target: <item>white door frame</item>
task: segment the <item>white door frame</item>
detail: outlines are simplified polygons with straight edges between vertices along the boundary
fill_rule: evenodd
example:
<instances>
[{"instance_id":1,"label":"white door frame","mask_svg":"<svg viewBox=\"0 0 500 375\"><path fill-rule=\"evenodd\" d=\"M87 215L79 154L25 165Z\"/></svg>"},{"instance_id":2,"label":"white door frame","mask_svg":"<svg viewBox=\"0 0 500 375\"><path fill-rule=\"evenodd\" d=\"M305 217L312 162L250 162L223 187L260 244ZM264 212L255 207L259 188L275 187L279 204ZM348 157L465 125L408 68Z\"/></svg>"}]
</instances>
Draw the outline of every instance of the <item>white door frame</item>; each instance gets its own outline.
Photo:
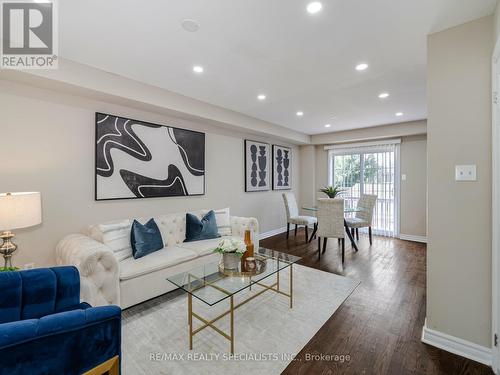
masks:
<instances>
[{"instance_id":1,"label":"white door frame","mask_svg":"<svg viewBox=\"0 0 500 375\"><path fill-rule=\"evenodd\" d=\"M500 297L500 218L500 107L499 103L500 77L500 38L495 47L492 59L492 339L491 343L492 349L492 366L493 370L496 374L500 374L500 359L499 342L495 347L495 335L500 336L499 328L500 320L500 311L499 307Z\"/></svg>"}]
</instances>

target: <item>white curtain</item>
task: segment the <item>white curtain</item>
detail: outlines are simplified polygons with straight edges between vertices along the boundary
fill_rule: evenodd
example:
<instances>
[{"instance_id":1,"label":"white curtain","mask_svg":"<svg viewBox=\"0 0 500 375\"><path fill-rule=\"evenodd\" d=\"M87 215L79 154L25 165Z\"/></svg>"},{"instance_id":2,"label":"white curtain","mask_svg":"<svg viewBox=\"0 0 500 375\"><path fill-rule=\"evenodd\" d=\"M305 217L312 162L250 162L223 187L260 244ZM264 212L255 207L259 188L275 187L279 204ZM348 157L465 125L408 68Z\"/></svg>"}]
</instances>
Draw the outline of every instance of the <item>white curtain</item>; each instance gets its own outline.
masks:
<instances>
[{"instance_id":1,"label":"white curtain","mask_svg":"<svg viewBox=\"0 0 500 375\"><path fill-rule=\"evenodd\" d=\"M377 194L377 201L375 207L372 225L375 234L392 237L399 235L399 150L400 140L390 140L377 142L329 146L324 147L329 151L329 162L328 181L330 185L343 187L345 191L344 196L346 208L355 208L361 194Z\"/></svg>"}]
</instances>

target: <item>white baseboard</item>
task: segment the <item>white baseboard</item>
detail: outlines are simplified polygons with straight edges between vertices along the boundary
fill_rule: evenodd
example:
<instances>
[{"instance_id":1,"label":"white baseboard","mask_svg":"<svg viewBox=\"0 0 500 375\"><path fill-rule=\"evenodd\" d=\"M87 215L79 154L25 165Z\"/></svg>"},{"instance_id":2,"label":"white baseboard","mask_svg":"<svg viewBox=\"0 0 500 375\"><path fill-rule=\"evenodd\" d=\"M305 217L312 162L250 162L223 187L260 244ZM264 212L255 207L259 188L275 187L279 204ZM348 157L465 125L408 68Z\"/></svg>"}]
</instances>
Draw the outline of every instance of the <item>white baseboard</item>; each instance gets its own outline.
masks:
<instances>
[{"instance_id":1,"label":"white baseboard","mask_svg":"<svg viewBox=\"0 0 500 375\"><path fill-rule=\"evenodd\" d=\"M421 340L422 342L449 352L481 363L486 365L491 366L492 362L492 353L491 349L438 331L427 328L426 321L422 330L422 336Z\"/></svg>"},{"instance_id":2,"label":"white baseboard","mask_svg":"<svg viewBox=\"0 0 500 375\"><path fill-rule=\"evenodd\" d=\"M404 234L400 234L399 237L400 239L410 241L425 243L427 243L427 238L426 236L410 235Z\"/></svg>"},{"instance_id":3,"label":"white baseboard","mask_svg":"<svg viewBox=\"0 0 500 375\"><path fill-rule=\"evenodd\" d=\"M262 233L260 233L259 239L261 240L286 232L287 228L288 227L284 227Z\"/></svg>"}]
</instances>

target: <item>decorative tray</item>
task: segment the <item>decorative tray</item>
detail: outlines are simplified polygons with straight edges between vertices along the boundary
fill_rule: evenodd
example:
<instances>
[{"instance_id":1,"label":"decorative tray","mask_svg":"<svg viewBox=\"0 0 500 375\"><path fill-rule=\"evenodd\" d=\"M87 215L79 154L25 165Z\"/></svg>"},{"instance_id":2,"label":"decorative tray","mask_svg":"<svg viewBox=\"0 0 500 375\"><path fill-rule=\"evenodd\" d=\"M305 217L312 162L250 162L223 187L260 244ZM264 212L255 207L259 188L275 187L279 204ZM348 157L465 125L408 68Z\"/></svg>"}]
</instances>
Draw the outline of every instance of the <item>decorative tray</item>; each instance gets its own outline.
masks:
<instances>
[{"instance_id":1,"label":"decorative tray","mask_svg":"<svg viewBox=\"0 0 500 375\"><path fill-rule=\"evenodd\" d=\"M260 257L254 256L256 264L256 269L253 271L249 271L249 272L241 270L241 262L239 265L238 269L224 269L224 265L221 261L218 266L219 270L219 273L225 276L239 276L248 277L258 275L262 273L266 270L267 265L266 258L262 258Z\"/></svg>"}]
</instances>

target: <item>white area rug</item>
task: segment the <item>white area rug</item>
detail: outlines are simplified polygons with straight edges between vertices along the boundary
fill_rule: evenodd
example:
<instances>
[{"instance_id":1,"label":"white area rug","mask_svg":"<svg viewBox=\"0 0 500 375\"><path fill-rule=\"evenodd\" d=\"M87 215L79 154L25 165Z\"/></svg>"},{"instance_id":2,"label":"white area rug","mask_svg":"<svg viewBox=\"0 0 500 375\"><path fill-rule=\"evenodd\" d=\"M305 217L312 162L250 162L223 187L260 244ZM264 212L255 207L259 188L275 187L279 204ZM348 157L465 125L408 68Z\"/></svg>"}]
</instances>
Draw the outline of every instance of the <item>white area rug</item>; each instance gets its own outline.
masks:
<instances>
[{"instance_id":1,"label":"white area rug","mask_svg":"<svg viewBox=\"0 0 500 375\"><path fill-rule=\"evenodd\" d=\"M188 348L187 299L185 294L179 291L173 292L124 311L123 316L122 341L122 374L127 375L152 374L252 374L267 375L280 374L307 343L360 283L348 278L298 265L294 265L294 298L293 309L289 308L289 297L268 291L235 310L235 357L230 357L230 342L209 327L194 336L193 351ZM211 319L229 308L229 299L211 307L193 297L193 311L205 318ZM288 270L280 273L281 290L288 291ZM216 326L229 333L229 316L216 322ZM250 295L252 291L243 291L235 296L235 304ZM272 275L265 283L269 285L276 280ZM193 319L195 329L202 323ZM253 293L262 289L255 285Z\"/></svg>"}]
</instances>

